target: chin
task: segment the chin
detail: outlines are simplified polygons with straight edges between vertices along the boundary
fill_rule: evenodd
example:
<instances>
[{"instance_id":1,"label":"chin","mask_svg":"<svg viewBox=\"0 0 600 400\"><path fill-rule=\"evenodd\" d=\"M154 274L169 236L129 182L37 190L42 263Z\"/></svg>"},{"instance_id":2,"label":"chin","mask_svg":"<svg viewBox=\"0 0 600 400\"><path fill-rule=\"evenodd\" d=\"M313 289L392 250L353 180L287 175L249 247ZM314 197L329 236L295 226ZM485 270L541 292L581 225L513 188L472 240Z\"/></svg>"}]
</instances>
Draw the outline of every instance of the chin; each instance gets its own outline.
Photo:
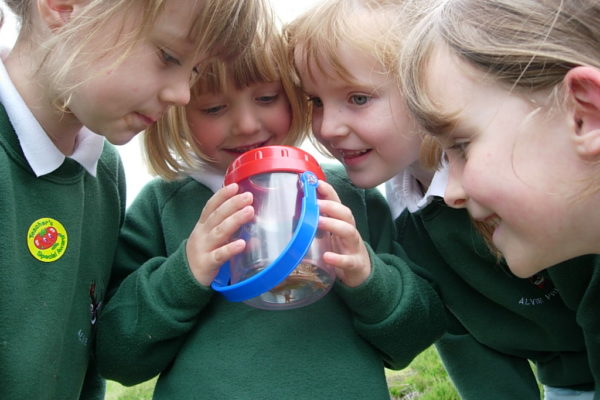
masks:
<instances>
[{"instance_id":1,"label":"chin","mask_svg":"<svg viewBox=\"0 0 600 400\"><path fill-rule=\"evenodd\" d=\"M539 260L533 260L529 258L525 257L511 257L505 257L506 262L509 268L514 275L520 278L529 278L551 265L547 265Z\"/></svg>"},{"instance_id":2,"label":"chin","mask_svg":"<svg viewBox=\"0 0 600 400\"><path fill-rule=\"evenodd\" d=\"M135 134L130 134L114 136L105 136L106 140L112 144L113 145L119 146L124 145L130 142L137 134L138 133L133 133Z\"/></svg>"},{"instance_id":3,"label":"chin","mask_svg":"<svg viewBox=\"0 0 600 400\"><path fill-rule=\"evenodd\" d=\"M128 143L137 135L142 132L128 126L124 126L120 124L107 124L109 123L101 125L99 123L98 126L86 126L88 129L97 134L104 137L108 142L114 145L123 145Z\"/></svg>"},{"instance_id":4,"label":"chin","mask_svg":"<svg viewBox=\"0 0 600 400\"><path fill-rule=\"evenodd\" d=\"M351 174L349 174L349 177L353 185L359 188L364 189L370 189L375 187L379 185L381 182L378 183L376 180L370 179L363 177L357 177L357 179Z\"/></svg>"},{"instance_id":5,"label":"chin","mask_svg":"<svg viewBox=\"0 0 600 400\"><path fill-rule=\"evenodd\" d=\"M511 271L516 277L525 279L530 277L532 276L537 272L531 271L525 271L519 268L514 267L509 264L509 267Z\"/></svg>"}]
</instances>

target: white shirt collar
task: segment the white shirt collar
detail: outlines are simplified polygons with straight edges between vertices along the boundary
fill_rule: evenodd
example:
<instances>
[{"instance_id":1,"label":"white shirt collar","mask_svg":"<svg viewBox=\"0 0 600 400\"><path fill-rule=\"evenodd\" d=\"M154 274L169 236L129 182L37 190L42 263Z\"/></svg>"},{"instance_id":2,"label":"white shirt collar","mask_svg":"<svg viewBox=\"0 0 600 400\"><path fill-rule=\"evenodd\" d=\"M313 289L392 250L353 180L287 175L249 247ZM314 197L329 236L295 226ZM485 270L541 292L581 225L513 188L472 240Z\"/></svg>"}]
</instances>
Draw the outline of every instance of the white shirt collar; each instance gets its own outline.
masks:
<instances>
[{"instance_id":1,"label":"white shirt collar","mask_svg":"<svg viewBox=\"0 0 600 400\"><path fill-rule=\"evenodd\" d=\"M38 177L52 172L60 167L66 158L64 154L58 150L34 116L13 84L0 57L0 102L4 107L13 126L26 159L34 172ZM95 178L97 165L104 146L104 138L92 132L86 128L82 128L77 137L75 150L70 157L84 167Z\"/></svg>"},{"instance_id":2,"label":"white shirt collar","mask_svg":"<svg viewBox=\"0 0 600 400\"><path fill-rule=\"evenodd\" d=\"M430 185L426 193L422 193L421 187L412 173L409 167L386 182L385 187L386 198L394 219L398 217L404 209L408 209L409 212L413 213L422 209L429 205L435 197L443 197L448 180L448 171L445 163L440 169L435 172Z\"/></svg>"},{"instance_id":3,"label":"white shirt collar","mask_svg":"<svg viewBox=\"0 0 600 400\"><path fill-rule=\"evenodd\" d=\"M214 192L218 191L219 189L223 187L225 172L217 169L209 165L205 165L199 170L189 173L189 176L200 183L208 187Z\"/></svg>"}]
</instances>

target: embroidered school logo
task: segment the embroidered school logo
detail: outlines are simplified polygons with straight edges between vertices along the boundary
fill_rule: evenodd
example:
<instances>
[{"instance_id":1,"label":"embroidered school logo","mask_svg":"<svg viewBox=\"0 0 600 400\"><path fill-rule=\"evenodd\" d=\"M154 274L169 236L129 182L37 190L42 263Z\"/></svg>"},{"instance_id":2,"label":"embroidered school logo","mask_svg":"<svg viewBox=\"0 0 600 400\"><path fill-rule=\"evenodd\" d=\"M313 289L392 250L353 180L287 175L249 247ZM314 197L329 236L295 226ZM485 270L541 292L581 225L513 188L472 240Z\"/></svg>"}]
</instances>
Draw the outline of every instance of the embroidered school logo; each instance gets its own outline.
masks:
<instances>
[{"instance_id":1,"label":"embroidered school logo","mask_svg":"<svg viewBox=\"0 0 600 400\"><path fill-rule=\"evenodd\" d=\"M29 250L33 257L42 262L53 262L61 258L66 250L68 241L67 232L61 223L51 218L41 218L33 222L29 229L27 235L27 243Z\"/></svg>"}]
</instances>

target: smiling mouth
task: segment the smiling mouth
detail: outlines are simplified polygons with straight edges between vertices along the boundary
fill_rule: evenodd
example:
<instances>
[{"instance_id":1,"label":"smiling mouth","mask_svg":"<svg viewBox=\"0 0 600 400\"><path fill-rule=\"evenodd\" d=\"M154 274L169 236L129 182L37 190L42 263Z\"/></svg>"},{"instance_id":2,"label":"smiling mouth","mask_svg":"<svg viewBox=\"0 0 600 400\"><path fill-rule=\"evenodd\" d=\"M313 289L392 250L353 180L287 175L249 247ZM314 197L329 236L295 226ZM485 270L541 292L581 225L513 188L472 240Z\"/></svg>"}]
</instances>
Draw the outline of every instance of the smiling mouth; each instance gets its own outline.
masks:
<instances>
[{"instance_id":1,"label":"smiling mouth","mask_svg":"<svg viewBox=\"0 0 600 400\"><path fill-rule=\"evenodd\" d=\"M269 140L265 140L265 141L258 143L250 145L231 148L225 149L226 151L238 154L241 154L254 149L257 148L264 146L268 141Z\"/></svg>"},{"instance_id":2,"label":"smiling mouth","mask_svg":"<svg viewBox=\"0 0 600 400\"><path fill-rule=\"evenodd\" d=\"M493 239L494 233L496 229L499 225L501 221L500 217L494 214L484 219L473 219L474 225L479 233L483 238L485 242L490 250L496 257L496 258L501 259L502 255L500 251L494 243Z\"/></svg>"},{"instance_id":3,"label":"smiling mouth","mask_svg":"<svg viewBox=\"0 0 600 400\"><path fill-rule=\"evenodd\" d=\"M496 214L494 214L488 217L483 220L483 223L489 226L491 228L490 229L494 230L497 228L501 221L500 217Z\"/></svg>"},{"instance_id":4,"label":"smiling mouth","mask_svg":"<svg viewBox=\"0 0 600 400\"><path fill-rule=\"evenodd\" d=\"M136 113L141 120L146 124L148 125L152 125L155 121L156 123L156 119L153 118L144 114L137 112Z\"/></svg>"},{"instance_id":5,"label":"smiling mouth","mask_svg":"<svg viewBox=\"0 0 600 400\"><path fill-rule=\"evenodd\" d=\"M337 150L343 160L351 160L362 156L370 152L371 151L370 149L360 150L347 150L339 149Z\"/></svg>"},{"instance_id":6,"label":"smiling mouth","mask_svg":"<svg viewBox=\"0 0 600 400\"><path fill-rule=\"evenodd\" d=\"M496 214L493 214L483 219L473 218L477 226L480 231L484 232L491 237L501 221L500 217Z\"/></svg>"}]
</instances>

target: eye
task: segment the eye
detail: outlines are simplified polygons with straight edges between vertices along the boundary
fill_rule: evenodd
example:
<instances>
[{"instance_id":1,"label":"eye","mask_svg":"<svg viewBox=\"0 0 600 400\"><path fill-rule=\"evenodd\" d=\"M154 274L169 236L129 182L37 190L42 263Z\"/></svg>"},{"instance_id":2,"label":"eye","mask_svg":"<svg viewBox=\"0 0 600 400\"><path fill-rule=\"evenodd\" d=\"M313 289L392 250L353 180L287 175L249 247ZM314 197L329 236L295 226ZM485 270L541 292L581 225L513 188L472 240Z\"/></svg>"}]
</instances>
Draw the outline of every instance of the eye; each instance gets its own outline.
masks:
<instances>
[{"instance_id":1,"label":"eye","mask_svg":"<svg viewBox=\"0 0 600 400\"><path fill-rule=\"evenodd\" d=\"M260 96L256 97L256 101L259 103L265 104L269 104L275 102L279 96L279 94L274 94L276 95L268 95Z\"/></svg>"},{"instance_id":2,"label":"eye","mask_svg":"<svg viewBox=\"0 0 600 400\"><path fill-rule=\"evenodd\" d=\"M448 158L454 157L458 157L462 159L466 158L468 147L470 143L468 140L460 140L455 142L444 150Z\"/></svg>"},{"instance_id":3,"label":"eye","mask_svg":"<svg viewBox=\"0 0 600 400\"><path fill-rule=\"evenodd\" d=\"M312 96L308 96L308 102L312 103L313 107L315 107L319 108L323 107L323 104L320 98L318 97Z\"/></svg>"},{"instance_id":4,"label":"eye","mask_svg":"<svg viewBox=\"0 0 600 400\"><path fill-rule=\"evenodd\" d=\"M366 104L371 98L372 97L364 94L356 94L350 96L349 102L355 105L361 106Z\"/></svg>"},{"instance_id":5,"label":"eye","mask_svg":"<svg viewBox=\"0 0 600 400\"><path fill-rule=\"evenodd\" d=\"M201 111L205 114L210 115L217 115L223 112L226 108L226 106L224 105L216 105L218 106L214 106L202 109Z\"/></svg>"},{"instance_id":6,"label":"eye","mask_svg":"<svg viewBox=\"0 0 600 400\"><path fill-rule=\"evenodd\" d=\"M180 60L173 56L163 49L159 49L159 55L162 61L166 64L174 64L178 66L182 65L181 64Z\"/></svg>"}]
</instances>

